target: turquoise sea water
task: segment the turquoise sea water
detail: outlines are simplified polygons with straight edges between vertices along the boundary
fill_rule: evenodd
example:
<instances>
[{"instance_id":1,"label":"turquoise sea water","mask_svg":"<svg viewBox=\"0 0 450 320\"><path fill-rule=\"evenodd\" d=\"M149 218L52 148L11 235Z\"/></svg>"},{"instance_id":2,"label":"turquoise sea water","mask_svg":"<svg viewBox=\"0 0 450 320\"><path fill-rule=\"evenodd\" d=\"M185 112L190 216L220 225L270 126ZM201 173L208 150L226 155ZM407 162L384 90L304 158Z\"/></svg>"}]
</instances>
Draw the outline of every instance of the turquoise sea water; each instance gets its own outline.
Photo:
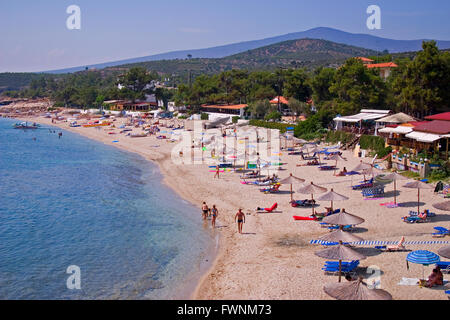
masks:
<instances>
[{"instance_id":1,"label":"turquoise sea water","mask_svg":"<svg viewBox=\"0 0 450 320\"><path fill-rule=\"evenodd\" d=\"M156 166L135 155L87 139L64 130L62 138L58 138L58 128L55 134L47 128L26 131L13 129L12 124L16 122L9 119L0 119L0 299L162 299L185 298L198 279L199 273L208 267L216 241L209 228L202 223L199 210L178 197L174 192L161 183L162 178ZM69 290L65 284L70 275L65 272L71 264L80 267L81 290Z\"/></svg>"}]
</instances>

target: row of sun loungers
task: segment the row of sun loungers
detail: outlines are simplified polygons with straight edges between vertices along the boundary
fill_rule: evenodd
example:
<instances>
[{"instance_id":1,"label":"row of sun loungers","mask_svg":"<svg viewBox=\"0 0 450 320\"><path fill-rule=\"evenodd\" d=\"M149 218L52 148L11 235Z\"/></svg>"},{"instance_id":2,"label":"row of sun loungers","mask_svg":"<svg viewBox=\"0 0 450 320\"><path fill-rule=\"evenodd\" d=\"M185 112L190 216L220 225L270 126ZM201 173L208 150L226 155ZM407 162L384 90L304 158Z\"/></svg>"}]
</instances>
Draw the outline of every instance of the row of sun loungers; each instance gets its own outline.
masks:
<instances>
[{"instance_id":1,"label":"row of sun loungers","mask_svg":"<svg viewBox=\"0 0 450 320\"><path fill-rule=\"evenodd\" d=\"M385 192L385 190L384 192L385 186L383 185L379 185L381 186L378 186L367 188L362 189L362 195L366 198L375 197L375 198L384 196Z\"/></svg>"},{"instance_id":2,"label":"row of sun loungers","mask_svg":"<svg viewBox=\"0 0 450 320\"><path fill-rule=\"evenodd\" d=\"M353 260L355 261L347 262L342 262L341 265L341 272L344 273L353 273L355 270L359 265L359 260ZM323 268L321 269L326 273L330 273L335 274L339 272L339 263L335 261L326 261Z\"/></svg>"},{"instance_id":3,"label":"row of sun loungers","mask_svg":"<svg viewBox=\"0 0 450 320\"><path fill-rule=\"evenodd\" d=\"M370 188L374 186L373 179L371 179L366 182L364 182L358 185L353 186L352 189L355 190L361 190L366 188Z\"/></svg>"}]
</instances>

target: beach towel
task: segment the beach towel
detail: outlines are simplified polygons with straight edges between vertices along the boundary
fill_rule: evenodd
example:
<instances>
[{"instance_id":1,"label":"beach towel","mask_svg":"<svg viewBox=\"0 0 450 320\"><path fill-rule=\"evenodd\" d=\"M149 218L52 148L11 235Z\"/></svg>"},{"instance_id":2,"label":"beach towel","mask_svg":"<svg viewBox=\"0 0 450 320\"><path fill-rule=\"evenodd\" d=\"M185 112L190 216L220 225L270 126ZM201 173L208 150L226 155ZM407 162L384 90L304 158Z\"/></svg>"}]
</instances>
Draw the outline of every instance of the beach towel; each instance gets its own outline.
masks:
<instances>
[{"instance_id":1,"label":"beach towel","mask_svg":"<svg viewBox=\"0 0 450 320\"><path fill-rule=\"evenodd\" d=\"M419 281L419 279L415 278L402 278L398 284L398 285L409 286L414 286L418 285Z\"/></svg>"}]
</instances>

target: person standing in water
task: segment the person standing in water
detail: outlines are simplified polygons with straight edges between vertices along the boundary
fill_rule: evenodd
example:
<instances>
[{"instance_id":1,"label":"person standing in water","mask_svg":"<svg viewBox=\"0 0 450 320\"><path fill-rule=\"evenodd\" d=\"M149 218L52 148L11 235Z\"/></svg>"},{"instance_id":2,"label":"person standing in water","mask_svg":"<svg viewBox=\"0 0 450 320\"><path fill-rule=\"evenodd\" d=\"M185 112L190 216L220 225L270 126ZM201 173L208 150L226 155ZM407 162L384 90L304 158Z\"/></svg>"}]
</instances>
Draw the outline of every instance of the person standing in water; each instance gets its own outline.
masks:
<instances>
[{"instance_id":1,"label":"person standing in water","mask_svg":"<svg viewBox=\"0 0 450 320\"><path fill-rule=\"evenodd\" d=\"M215 222L218 216L218 209L217 209L215 204L214 204L211 210L212 220L212 228L215 228Z\"/></svg>"},{"instance_id":2,"label":"person standing in water","mask_svg":"<svg viewBox=\"0 0 450 320\"><path fill-rule=\"evenodd\" d=\"M203 202L202 207L202 212L203 220L206 220L208 215L209 209L206 203L207 202Z\"/></svg>"},{"instance_id":3,"label":"person standing in water","mask_svg":"<svg viewBox=\"0 0 450 320\"><path fill-rule=\"evenodd\" d=\"M239 209L235 216L235 223L237 219L238 227L238 231L241 235L242 233L243 222L244 224L245 222L245 215L242 211L242 209Z\"/></svg>"}]
</instances>

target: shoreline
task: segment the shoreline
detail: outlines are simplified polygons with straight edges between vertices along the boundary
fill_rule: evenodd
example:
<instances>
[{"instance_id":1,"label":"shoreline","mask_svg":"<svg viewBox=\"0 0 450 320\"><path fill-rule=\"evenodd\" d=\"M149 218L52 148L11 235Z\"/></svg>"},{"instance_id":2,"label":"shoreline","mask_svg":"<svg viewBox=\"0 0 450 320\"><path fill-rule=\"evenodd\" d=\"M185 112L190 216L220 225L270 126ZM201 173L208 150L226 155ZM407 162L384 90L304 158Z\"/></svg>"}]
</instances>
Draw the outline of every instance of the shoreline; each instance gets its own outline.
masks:
<instances>
[{"instance_id":1,"label":"shoreline","mask_svg":"<svg viewBox=\"0 0 450 320\"><path fill-rule=\"evenodd\" d=\"M186 201L191 205L198 208L200 213L200 206L186 197L181 193L179 188L174 187L168 178L171 175L164 169L163 162L167 157L156 151L154 155L149 155L136 149L133 150L117 144L111 143L107 143L101 139L96 138L93 135L83 134L83 132L69 126L66 122L54 123L48 122L45 118L33 117L12 117L6 119L12 119L22 121L35 122L42 125L51 126L66 131L77 134L85 138L114 147L123 151L133 153L139 155L146 161L156 164L162 177L161 182L175 193L182 199ZM210 250L205 255L202 259L208 258L206 266L200 266L197 274L192 274L190 279L186 279L185 283L180 285L179 289L183 292L181 295L177 295L177 299L186 299L193 300L197 299L197 294L202 284L206 279L208 274L213 270L221 252L221 238L219 233L218 246L212 245ZM194 285L194 280L196 284Z\"/></svg>"},{"instance_id":2,"label":"shoreline","mask_svg":"<svg viewBox=\"0 0 450 320\"><path fill-rule=\"evenodd\" d=\"M202 276L190 298L196 300L302 300L330 300L329 296L323 292L323 284L337 281L337 277L324 274L321 269L325 260L313 254L322 247L309 244L310 240L323 236L328 231L312 222L293 222L292 215L309 216L312 209L292 208L289 203L290 195L285 185L279 194L266 194L259 192L258 188L240 184L238 175L233 173L223 173L220 179L214 179L205 164L195 165L176 165L171 161L170 152L174 144L153 137L131 139L122 135L109 136L106 131L92 128L70 128L67 123L50 124L50 119L36 117L16 118L25 121L33 121L71 131L100 142L139 154L146 159L157 163L163 178L163 182L183 199L198 207L203 200L209 205L216 204L219 209L218 228L213 231L219 235L219 248L211 267ZM391 201L393 196L392 185L386 187L386 198L369 200L361 198L361 193L351 190L350 186L359 181L362 177L335 177L332 172L323 172L314 167L298 167L298 157L283 154L281 162L285 163L284 170L276 172L282 179L290 173L350 197L348 201L334 205L367 220L355 233L365 240L397 241L404 235L407 241L433 240L431 234L434 226L450 227L450 215L431 207L431 203L442 202L442 198L430 192L421 192L422 209L430 209L441 217L427 224L407 224L400 220L410 210L417 208L417 190L399 189L396 200L408 206L390 209L380 206L382 202ZM392 294L395 299L405 300L418 299L447 299L439 290L418 290L417 286L398 286L402 277L412 278L421 275L421 266L411 265L408 271L403 265L407 253L379 253L370 248L356 248L368 257L360 263L365 266L358 273L368 280L373 276L364 270L369 266L376 266L381 269L383 288ZM237 234L233 218L237 208L243 208L247 216L243 234ZM338 167L354 168L362 160L369 162L369 158L356 158L351 151L343 151L348 163L338 163ZM270 214L258 214L253 209L257 207L270 207L273 202L278 202L278 211ZM409 250L428 249L435 252L440 246L407 245ZM321 213L330 202L324 201L316 209ZM303 199L311 196L294 193L294 198ZM119 143L111 143L115 138L119 138Z\"/></svg>"}]
</instances>

